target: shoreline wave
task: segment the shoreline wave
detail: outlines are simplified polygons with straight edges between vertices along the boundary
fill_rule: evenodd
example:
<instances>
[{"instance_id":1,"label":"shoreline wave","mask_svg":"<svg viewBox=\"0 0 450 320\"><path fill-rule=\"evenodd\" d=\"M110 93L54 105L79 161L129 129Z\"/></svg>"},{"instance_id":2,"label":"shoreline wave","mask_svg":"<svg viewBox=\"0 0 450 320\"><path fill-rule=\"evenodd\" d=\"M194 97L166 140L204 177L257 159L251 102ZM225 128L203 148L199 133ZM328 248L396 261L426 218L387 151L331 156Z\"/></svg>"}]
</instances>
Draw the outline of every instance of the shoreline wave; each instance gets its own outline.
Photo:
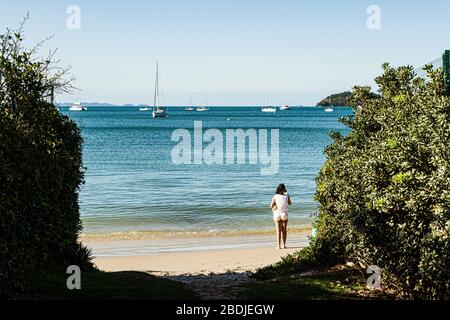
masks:
<instances>
[{"instance_id":1,"label":"shoreline wave","mask_svg":"<svg viewBox=\"0 0 450 320\"><path fill-rule=\"evenodd\" d=\"M275 232L274 229L256 229L254 230L228 230L186 231L162 230L145 230L133 231L111 232L89 232L80 234L79 239L82 242L95 242L112 241L135 240L161 240L182 239L205 238L214 238L227 237L225 238L252 236L264 236L271 235ZM295 226L289 227L289 233L301 233L310 232L313 226L309 225L301 225L299 226Z\"/></svg>"}]
</instances>

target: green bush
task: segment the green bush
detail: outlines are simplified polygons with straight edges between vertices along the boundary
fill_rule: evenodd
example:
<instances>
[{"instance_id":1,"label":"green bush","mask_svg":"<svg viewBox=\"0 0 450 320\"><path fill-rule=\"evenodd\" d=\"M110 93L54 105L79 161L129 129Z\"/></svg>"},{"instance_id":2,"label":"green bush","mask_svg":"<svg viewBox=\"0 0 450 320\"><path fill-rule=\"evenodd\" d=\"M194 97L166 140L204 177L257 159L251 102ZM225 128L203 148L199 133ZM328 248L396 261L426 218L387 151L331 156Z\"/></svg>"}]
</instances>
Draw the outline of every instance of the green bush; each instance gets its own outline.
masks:
<instances>
[{"instance_id":1,"label":"green bush","mask_svg":"<svg viewBox=\"0 0 450 320\"><path fill-rule=\"evenodd\" d=\"M60 114L54 105L45 101L50 88L63 89L66 83L63 79L64 71L59 70L51 75L51 70L56 70L49 61L40 61L34 57L35 50L23 50L21 33L8 30L5 34L0 36L0 188L0 296L10 298L18 297L25 292L44 269L65 267L73 262L81 263L79 257L84 257L83 266L90 266L90 255L79 255L80 249L77 240L81 227L78 202L78 190L83 181L82 163L81 136L76 124L67 117Z\"/></svg>"},{"instance_id":2,"label":"green bush","mask_svg":"<svg viewBox=\"0 0 450 320\"><path fill-rule=\"evenodd\" d=\"M340 120L351 129L349 135L344 137L337 133L332 134L333 144L326 148L327 160L318 177L317 198L320 204L318 239L327 245L317 249L314 254L336 254L335 259L354 261L362 266L377 265L383 270L382 284L390 285L409 298L428 299L448 299L450 295L450 100L444 94L443 70L433 70L427 66L428 80L416 77L411 67L392 68L386 64L382 75L376 79L382 98L375 98L368 87L354 87L353 100L361 104L354 107L354 115Z\"/></svg>"}]
</instances>

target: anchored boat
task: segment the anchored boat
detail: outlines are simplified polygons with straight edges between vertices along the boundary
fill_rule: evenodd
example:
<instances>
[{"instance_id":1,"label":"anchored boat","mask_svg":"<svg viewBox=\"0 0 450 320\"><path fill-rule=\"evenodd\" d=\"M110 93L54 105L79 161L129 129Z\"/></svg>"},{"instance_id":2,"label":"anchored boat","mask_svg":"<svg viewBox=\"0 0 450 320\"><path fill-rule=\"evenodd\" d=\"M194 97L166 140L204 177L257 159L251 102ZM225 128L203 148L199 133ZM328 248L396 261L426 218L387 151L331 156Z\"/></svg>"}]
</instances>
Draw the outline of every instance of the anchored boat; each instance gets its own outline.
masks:
<instances>
[{"instance_id":1,"label":"anchored boat","mask_svg":"<svg viewBox=\"0 0 450 320\"><path fill-rule=\"evenodd\" d=\"M272 91L270 90L269 106L262 108L261 111L267 113L275 113L277 111L276 108L272 107Z\"/></svg>"},{"instance_id":2,"label":"anchored boat","mask_svg":"<svg viewBox=\"0 0 450 320\"><path fill-rule=\"evenodd\" d=\"M74 103L73 103L71 107L70 106L69 111L87 111L87 107L82 106L80 102L76 102Z\"/></svg>"},{"instance_id":3,"label":"anchored boat","mask_svg":"<svg viewBox=\"0 0 450 320\"><path fill-rule=\"evenodd\" d=\"M156 62L156 76L155 83L154 98L154 102L152 112L152 116L155 118L159 118L168 117L168 111L160 106L159 105L159 69L158 62Z\"/></svg>"}]
</instances>

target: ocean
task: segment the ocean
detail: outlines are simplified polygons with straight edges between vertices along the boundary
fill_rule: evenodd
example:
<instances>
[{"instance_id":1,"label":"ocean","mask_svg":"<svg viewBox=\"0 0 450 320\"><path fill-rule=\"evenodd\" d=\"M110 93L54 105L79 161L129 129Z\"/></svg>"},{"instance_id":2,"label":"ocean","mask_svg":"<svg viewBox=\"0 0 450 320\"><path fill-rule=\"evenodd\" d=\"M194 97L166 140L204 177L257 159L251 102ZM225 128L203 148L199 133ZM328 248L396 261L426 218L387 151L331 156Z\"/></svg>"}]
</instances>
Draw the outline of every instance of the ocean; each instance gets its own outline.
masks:
<instances>
[{"instance_id":1,"label":"ocean","mask_svg":"<svg viewBox=\"0 0 450 320\"><path fill-rule=\"evenodd\" d=\"M84 141L83 152L85 171L85 183L80 190L80 208L84 233L93 234L123 233L136 231L170 234L198 233L237 234L267 232L273 229L272 213L269 204L278 183L285 183L293 202L289 212L289 227L300 227L311 225L317 212L318 205L314 198L316 186L315 179L325 160L324 147L332 142L329 133L332 129L346 134L348 129L338 122L338 118L352 114L351 108L335 108L334 112L326 113L322 108L304 107L273 113L262 113L260 107L211 107L208 112L185 111L183 107L169 107L169 118L152 118L151 112L142 112L136 107L99 107L89 107L87 112L70 112L67 107L61 107L61 112L76 121L80 127ZM180 141L171 139L176 129L185 129L194 137L194 124L201 122L203 133L214 127L223 133L224 159L226 155L226 129L253 129L259 134L266 129L268 133L267 153L274 150L270 143L274 130L278 128L279 163L276 170L270 174L261 174L262 163L249 163L248 145L244 145L245 163L188 163L174 162L173 151ZM264 144L259 139L257 153ZM194 159L194 142L192 142L192 159ZM203 141L202 150L210 143Z\"/></svg>"}]
</instances>

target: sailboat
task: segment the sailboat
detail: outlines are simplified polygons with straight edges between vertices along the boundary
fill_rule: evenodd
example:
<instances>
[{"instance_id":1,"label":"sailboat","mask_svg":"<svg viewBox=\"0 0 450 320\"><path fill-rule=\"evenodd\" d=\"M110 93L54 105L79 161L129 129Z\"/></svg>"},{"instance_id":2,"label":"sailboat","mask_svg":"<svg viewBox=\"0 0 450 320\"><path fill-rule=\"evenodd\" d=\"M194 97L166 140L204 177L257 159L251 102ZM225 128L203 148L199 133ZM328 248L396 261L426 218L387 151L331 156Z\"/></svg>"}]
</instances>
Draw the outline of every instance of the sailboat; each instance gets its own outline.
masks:
<instances>
[{"instance_id":1,"label":"sailboat","mask_svg":"<svg viewBox=\"0 0 450 320\"><path fill-rule=\"evenodd\" d=\"M261 111L267 113L274 113L276 112L276 108L273 108L272 105L272 91L270 91L270 102L269 106L262 108Z\"/></svg>"},{"instance_id":2,"label":"sailboat","mask_svg":"<svg viewBox=\"0 0 450 320\"><path fill-rule=\"evenodd\" d=\"M276 111L276 109L270 106L266 107L265 107L261 109L262 112L269 113L275 113Z\"/></svg>"},{"instance_id":3,"label":"sailboat","mask_svg":"<svg viewBox=\"0 0 450 320\"><path fill-rule=\"evenodd\" d=\"M150 111L150 108L147 106L140 106L139 109L139 111Z\"/></svg>"},{"instance_id":4,"label":"sailboat","mask_svg":"<svg viewBox=\"0 0 450 320\"><path fill-rule=\"evenodd\" d=\"M325 109L325 112L332 112L334 111L331 105L331 98L330 96L328 105Z\"/></svg>"},{"instance_id":5,"label":"sailboat","mask_svg":"<svg viewBox=\"0 0 450 320\"><path fill-rule=\"evenodd\" d=\"M194 110L192 101L192 97L191 99L191 103L190 106L187 107L183 110L188 111L193 111Z\"/></svg>"},{"instance_id":6,"label":"sailboat","mask_svg":"<svg viewBox=\"0 0 450 320\"><path fill-rule=\"evenodd\" d=\"M204 106L203 107L199 107L195 110L201 112L207 111L210 109Z\"/></svg>"},{"instance_id":7,"label":"sailboat","mask_svg":"<svg viewBox=\"0 0 450 320\"><path fill-rule=\"evenodd\" d=\"M202 112L209 111L209 108L205 106L200 106L202 107L197 107L196 111ZM205 97L206 105L208 105L208 101L206 95Z\"/></svg>"},{"instance_id":8,"label":"sailboat","mask_svg":"<svg viewBox=\"0 0 450 320\"><path fill-rule=\"evenodd\" d=\"M152 110L152 116L155 118L164 117L168 117L168 113L166 110L159 106L159 71L158 62L156 62L156 74L155 85L154 98L154 102Z\"/></svg>"}]
</instances>

